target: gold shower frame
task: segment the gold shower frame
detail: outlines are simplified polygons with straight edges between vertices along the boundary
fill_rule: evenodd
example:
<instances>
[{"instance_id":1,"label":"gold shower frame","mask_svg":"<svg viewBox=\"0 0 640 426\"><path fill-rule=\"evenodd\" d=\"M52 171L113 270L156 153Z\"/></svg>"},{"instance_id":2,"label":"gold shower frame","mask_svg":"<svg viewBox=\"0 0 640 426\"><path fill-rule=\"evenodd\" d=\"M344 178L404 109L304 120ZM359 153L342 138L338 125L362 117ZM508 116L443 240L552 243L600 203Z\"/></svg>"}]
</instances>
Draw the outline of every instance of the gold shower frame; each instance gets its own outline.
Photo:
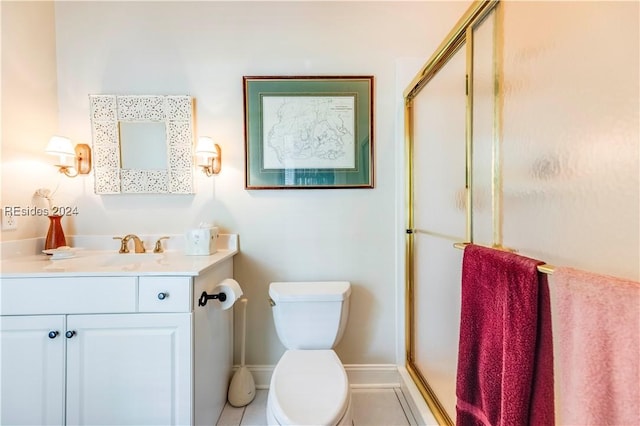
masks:
<instances>
[{"instance_id":1,"label":"gold shower frame","mask_svg":"<svg viewBox=\"0 0 640 426\"><path fill-rule=\"evenodd\" d=\"M405 338L406 368L436 419L440 425L455 425L414 361L415 357L414 266L414 237L415 233L413 211L414 207L413 156L414 137L413 132L413 100L434 76L441 70L457 51L466 45L466 90L465 145L466 235L466 242L473 242L473 236L472 205L473 207L472 174L473 101L473 29L495 9L496 15L493 38L494 42L494 106L492 156L492 202L493 246L502 247L502 191L501 158L502 106L499 96L500 80L499 65L502 61L501 34L503 18L499 0L474 1L444 40L407 87L403 94L405 103L404 111L405 123L405 153L407 161L406 173L407 191L407 223L405 249L405 291L406 333Z\"/></svg>"}]
</instances>

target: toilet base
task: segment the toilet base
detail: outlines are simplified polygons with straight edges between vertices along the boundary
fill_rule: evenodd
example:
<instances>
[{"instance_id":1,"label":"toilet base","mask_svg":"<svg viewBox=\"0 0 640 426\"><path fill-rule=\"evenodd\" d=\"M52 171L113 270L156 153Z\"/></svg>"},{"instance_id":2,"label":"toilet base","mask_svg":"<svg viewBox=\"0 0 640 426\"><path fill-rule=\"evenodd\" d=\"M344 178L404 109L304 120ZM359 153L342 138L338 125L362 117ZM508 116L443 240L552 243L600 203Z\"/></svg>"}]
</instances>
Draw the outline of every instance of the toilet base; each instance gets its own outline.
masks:
<instances>
[{"instance_id":1,"label":"toilet base","mask_svg":"<svg viewBox=\"0 0 640 426\"><path fill-rule=\"evenodd\" d=\"M326 426L353 426L352 413L352 401L350 392L349 394L349 399L347 407L345 413L340 420L336 425L323 425ZM283 424L278 422L273 413L271 409L269 398L270 394L268 396L266 412L267 424L270 426L278 426Z\"/></svg>"}]
</instances>

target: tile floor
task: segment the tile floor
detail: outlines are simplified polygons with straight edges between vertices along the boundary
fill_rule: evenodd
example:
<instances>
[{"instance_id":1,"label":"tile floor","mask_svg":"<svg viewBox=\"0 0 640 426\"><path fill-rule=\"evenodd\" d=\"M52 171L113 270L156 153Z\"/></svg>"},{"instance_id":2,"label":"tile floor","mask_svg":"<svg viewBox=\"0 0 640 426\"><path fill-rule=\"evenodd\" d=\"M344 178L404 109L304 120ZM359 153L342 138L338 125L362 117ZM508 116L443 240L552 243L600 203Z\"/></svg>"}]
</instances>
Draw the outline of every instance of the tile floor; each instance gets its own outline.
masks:
<instances>
[{"instance_id":1,"label":"tile floor","mask_svg":"<svg viewBox=\"0 0 640 426\"><path fill-rule=\"evenodd\" d=\"M413 426L417 424L408 407L405 397L399 388L387 389L359 389L352 389L353 422L355 426ZM216 426L267 426L265 413L267 396L267 390L257 390L255 399L246 407L236 408L227 404L224 409Z\"/></svg>"}]
</instances>

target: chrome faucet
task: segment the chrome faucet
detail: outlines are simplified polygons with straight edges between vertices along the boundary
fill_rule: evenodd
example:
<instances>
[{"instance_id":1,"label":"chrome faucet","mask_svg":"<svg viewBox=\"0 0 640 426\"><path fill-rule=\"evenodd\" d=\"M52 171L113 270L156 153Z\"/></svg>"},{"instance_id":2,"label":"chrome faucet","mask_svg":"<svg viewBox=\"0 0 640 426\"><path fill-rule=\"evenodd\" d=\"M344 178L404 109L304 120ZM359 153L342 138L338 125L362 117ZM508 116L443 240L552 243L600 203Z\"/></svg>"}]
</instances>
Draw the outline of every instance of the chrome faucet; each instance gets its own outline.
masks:
<instances>
[{"instance_id":1,"label":"chrome faucet","mask_svg":"<svg viewBox=\"0 0 640 426\"><path fill-rule=\"evenodd\" d=\"M134 245L135 253L145 253L146 250L144 246L144 242L137 236L133 234L129 234L124 237L112 237L115 239L121 239L121 245L119 253L129 253L129 249L128 246L129 240L133 239Z\"/></svg>"}]
</instances>

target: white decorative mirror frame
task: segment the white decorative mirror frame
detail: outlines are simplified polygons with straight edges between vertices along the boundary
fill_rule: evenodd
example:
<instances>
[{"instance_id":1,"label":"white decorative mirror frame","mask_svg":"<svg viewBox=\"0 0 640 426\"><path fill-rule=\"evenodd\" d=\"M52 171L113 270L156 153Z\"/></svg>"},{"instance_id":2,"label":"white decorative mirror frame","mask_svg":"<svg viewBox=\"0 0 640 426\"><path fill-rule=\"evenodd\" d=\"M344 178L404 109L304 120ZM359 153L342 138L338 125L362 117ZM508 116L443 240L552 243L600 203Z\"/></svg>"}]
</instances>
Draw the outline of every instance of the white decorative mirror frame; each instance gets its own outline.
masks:
<instances>
[{"instance_id":1,"label":"white decorative mirror frame","mask_svg":"<svg viewBox=\"0 0 640 426\"><path fill-rule=\"evenodd\" d=\"M90 107L94 161L95 194L142 193L161 193L190 194L194 193L193 178L193 101L191 96L182 95L176 96L90 95ZM165 123L167 163L166 169L125 169L121 167L121 141L119 124L124 122L141 123L156 122Z\"/></svg>"}]
</instances>

